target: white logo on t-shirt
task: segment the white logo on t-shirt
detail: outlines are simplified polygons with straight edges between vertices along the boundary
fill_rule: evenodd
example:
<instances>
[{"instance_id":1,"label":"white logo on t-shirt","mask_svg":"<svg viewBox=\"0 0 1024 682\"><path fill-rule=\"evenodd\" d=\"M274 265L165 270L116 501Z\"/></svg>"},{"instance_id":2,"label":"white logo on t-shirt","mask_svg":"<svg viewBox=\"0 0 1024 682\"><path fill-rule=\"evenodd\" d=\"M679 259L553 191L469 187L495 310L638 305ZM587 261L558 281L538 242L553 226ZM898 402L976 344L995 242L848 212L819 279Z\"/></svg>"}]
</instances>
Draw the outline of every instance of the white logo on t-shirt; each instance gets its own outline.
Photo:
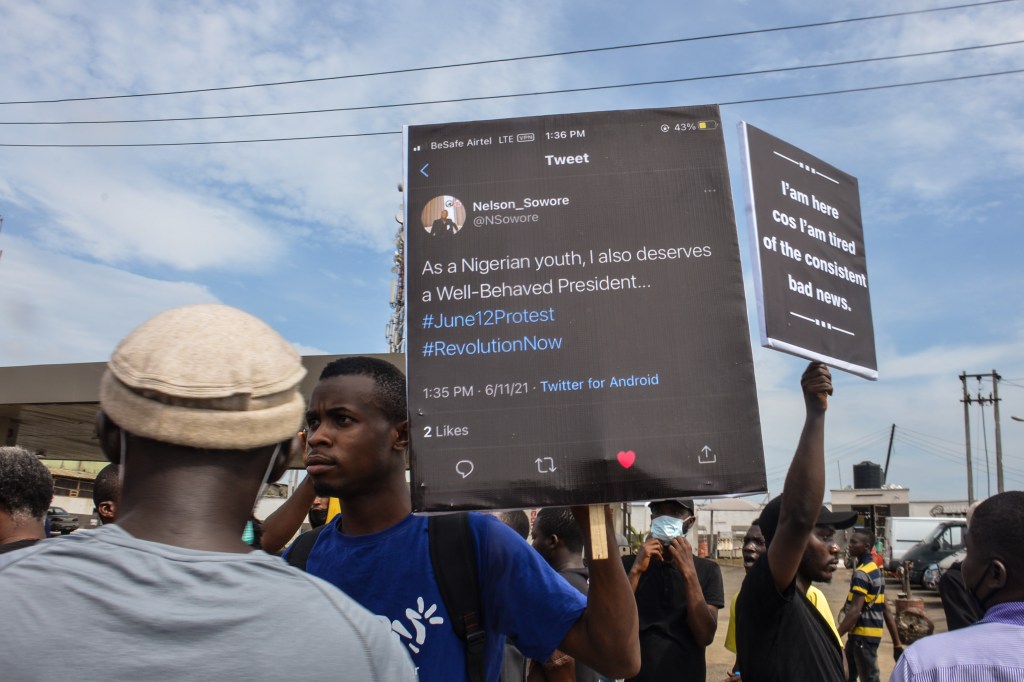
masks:
<instances>
[{"instance_id":1,"label":"white logo on t-shirt","mask_svg":"<svg viewBox=\"0 0 1024 682\"><path fill-rule=\"evenodd\" d=\"M428 609L422 597L418 597L417 602L417 609L407 608L405 612L406 617L412 626L415 635L398 620L390 621L391 630L398 636L399 641L410 640L405 642L412 653L419 653L426 639L427 629L425 623L431 625L439 625L444 623L444 618L434 615L437 610L437 604L432 604Z\"/></svg>"}]
</instances>

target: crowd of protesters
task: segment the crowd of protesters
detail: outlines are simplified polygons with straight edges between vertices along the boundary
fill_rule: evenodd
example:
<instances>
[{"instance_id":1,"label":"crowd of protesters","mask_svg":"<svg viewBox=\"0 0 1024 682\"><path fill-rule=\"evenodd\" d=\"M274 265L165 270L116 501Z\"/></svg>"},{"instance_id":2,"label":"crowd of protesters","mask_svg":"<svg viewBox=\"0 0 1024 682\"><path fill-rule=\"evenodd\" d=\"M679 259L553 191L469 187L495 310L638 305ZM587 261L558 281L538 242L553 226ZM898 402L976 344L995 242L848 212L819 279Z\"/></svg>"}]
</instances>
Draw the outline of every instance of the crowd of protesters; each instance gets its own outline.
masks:
<instances>
[{"instance_id":1,"label":"crowd of protesters","mask_svg":"<svg viewBox=\"0 0 1024 682\"><path fill-rule=\"evenodd\" d=\"M855 515L825 508L825 417L833 390L829 368L812 362L800 379L806 417L781 495L768 502L743 541L743 586L727 603L719 564L695 555L686 535L696 520L693 500L682 498L651 502L651 532L633 557L595 558L587 508L543 508L531 525L523 511L430 518L413 514L406 474L409 439L405 378L394 365L370 357L346 357L326 365L307 404L297 389L306 372L296 351L264 322L228 306L202 305L168 310L137 327L116 347L101 381L96 437L110 463L93 485L99 528L46 540L45 519L53 494L53 478L36 456L21 447L0 447L0 667L3 679L284 679L310 677L363 681L706 680L706 649L715 639L719 610L731 604L726 647L736 655L729 680L879 680L878 645L887 628L898 660L891 680L923 682L1024 679L1024 492L1000 493L978 505L969 524L958 598L976 614L965 628L921 639L905 649L885 599L884 581L870 528L850 530L849 547L857 565L837 619L814 582L830 582L840 560L836 534L855 525ZM252 512L265 487L301 456L309 475L279 510L259 523ZM606 508L605 545L615 547L610 508ZM328 515L330 497L340 500L341 514ZM314 529L291 539L307 517ZM64 646L54 643L57 631L68 634Z\"/></svg>"}]
</instances>

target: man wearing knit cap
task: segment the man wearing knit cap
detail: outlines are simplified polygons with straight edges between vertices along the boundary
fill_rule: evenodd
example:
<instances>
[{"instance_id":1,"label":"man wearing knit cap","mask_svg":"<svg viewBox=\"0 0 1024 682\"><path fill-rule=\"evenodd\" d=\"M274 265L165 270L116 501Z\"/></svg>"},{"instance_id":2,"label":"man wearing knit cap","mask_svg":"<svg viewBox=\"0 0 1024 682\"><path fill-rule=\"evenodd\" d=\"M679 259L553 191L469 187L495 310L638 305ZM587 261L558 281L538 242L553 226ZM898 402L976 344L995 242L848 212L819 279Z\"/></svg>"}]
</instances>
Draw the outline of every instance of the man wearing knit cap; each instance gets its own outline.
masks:
<instances>
[{"instance_id":1,"label":"man wearing knit cap","mask_svg":"<svg viewBox=\"0 0 1024 682\"><path fill-rule=\"evenodd\" d=\"M824 682L844 682L845 678L841 645L834 633L834 628L805 596L812 581L829 582L838 565L839 549L834 540L836 528L849 528L855 521L855 513L833 513L822 506L825 480L824 461L824 420L829 397L833 392L830 373L824 364L811 363L804 372L801 382L806 412L805 424L781 494L767 505L760 515L760 524L767 548L745 577L737 602L737 669L745 682L796 680L814 680Z\"/></svg>"},{"instance_id":2,"label":"man wearing knit cap","mask_svg":"<svg viewBox=\"0 0 1024 682\"><path fill-rule=\"evenodd\" d=\"M0 655L4 679L60 679L71 675L77 679L171 680L320 678L411 682L416 677L408 657L385 625L338 590L242 543L241 532L265 483L282 475L305 405L296 388L305 374L297 352L268 326L242 311L215 304L168 310L138 327L117 346L101 382L97 435L107 458L120 464L122 481L117 523L37 545L0 558ZM295 651L308 646L308 631L332 632L332 646L302 658L266 655L266 650ZM81 645L53 647L52 634L56 629L88 623Z\"/></svg>"}]
</instances>

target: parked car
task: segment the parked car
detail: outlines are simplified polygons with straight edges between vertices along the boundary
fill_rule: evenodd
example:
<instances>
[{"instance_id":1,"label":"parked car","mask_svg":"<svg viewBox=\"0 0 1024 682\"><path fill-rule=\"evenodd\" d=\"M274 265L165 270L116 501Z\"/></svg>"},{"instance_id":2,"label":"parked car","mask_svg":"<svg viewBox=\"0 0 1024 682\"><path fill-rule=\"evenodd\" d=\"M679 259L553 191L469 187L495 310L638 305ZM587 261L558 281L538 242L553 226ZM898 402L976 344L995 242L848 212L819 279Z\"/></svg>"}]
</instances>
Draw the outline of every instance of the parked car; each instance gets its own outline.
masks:
<instances>
[{"instance_id":1,"label":"parked car","mask_svg":"<svg viewBox=\"0 0 1024 682\"><path fill-rule=\"evenodd\" d=\"M49 525L50 533L68 534L79 528L79 520L76 516L59 507L50 507L47 513L47 520Z\"/></svg>"},{"instance_id":2,"label":"parked car","mask_svg":"<svg viewBox=\"0 0 1024 682\"><path fill-rule=\"evenodd\" d=\"M947 571L955 564L962 563L966 556L966 548L963 548L948 556L936 563L931 563L924 572L922 578L922 583L926 588L933 589L937 589L939 581L943 574Z\"/></svg>"},{"instance_id":3,"label":"parked car","mask_svg":"<svg viewBox=\"0 0 1024 682\"><path fill-rule=\"evenodd\" d=\"M942 571L939 564L933 562L922 572L922 584L925 588L932 589L937 589L939 580L942 574Z\"/></svg>"},{"instance_id":4,"label":"parked car","mask_svg":"<svg viewBox=\"0 0 1024 682\"><path fill-rule=\"evenodd\" d=\"M937 571L939 562L965 548L966 519L956 519L939 523L926 538L906 552L903 556L904 565L910 565L909 576L911 584L924 585L924 572L933 566L936 571L929 576L937 582L938 576Z\"/></svg>"},{"instance_id":5,"label":"parked car","mask_svg":"<svg viewBox=\"0 0 1024 682\"><path fill-rule=\"evenodd\" d=\"M885 555L886 569L895 574L903 564L904 554L927 537L942 522L959 520L952 517L890 517L886 522L885 536L886 540Z\"/></svg>"}]
</instances>

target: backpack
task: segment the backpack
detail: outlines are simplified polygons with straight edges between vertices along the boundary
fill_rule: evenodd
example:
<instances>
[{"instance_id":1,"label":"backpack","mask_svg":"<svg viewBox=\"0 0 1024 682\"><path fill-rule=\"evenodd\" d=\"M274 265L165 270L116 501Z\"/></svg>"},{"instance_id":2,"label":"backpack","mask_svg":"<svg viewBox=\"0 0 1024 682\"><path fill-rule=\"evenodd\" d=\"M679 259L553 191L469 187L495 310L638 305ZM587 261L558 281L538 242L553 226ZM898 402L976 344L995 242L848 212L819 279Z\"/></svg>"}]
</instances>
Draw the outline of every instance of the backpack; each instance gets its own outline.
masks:
<instances>
[{"instance_id":1,"label":"backpack","mask_svg":"<svg viewBox=\"0 0 1024 682\"><path fill-rule=\"evenodd\" d=\"M474 540L469 526L468 512L428 516L428 537L430 557L440 593L455 633L465 646L468 682L486 682L484 653L486 634L480 619L480 593ZM286 559L289 564L305 571L308 557L320 533L332 524L328 524L298 536L289 550Z\"/></svg>"}]
</instances>

